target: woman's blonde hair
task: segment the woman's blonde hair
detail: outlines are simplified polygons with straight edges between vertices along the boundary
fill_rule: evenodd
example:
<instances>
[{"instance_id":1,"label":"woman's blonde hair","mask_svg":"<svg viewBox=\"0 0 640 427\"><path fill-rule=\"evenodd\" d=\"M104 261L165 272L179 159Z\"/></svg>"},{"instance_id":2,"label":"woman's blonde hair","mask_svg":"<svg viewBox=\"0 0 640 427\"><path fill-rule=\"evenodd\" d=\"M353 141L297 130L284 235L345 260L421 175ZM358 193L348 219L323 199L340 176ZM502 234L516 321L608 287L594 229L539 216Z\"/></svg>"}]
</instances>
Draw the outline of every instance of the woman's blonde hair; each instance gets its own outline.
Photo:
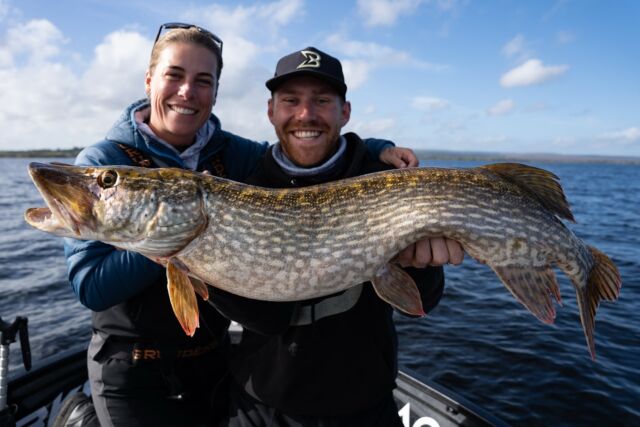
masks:
<instances>
[{"instance_id":1,"label":"woman's blonde hair","mask_svg":"<svg viewBox=\"0 0 640 427\"><path fill-rule=\"evenodd\" d=\"M189 28L179 28L171 29L159 37L152 48L149 66L149 73L153 74L158 63L161 52L168 46L175 43L189 43L204 47L212 52L216 56L218 65L216 72L216 80L219 82L220 77L223 66L221 47L208 33L194 26Z\"/></svg>"}]
</instances>

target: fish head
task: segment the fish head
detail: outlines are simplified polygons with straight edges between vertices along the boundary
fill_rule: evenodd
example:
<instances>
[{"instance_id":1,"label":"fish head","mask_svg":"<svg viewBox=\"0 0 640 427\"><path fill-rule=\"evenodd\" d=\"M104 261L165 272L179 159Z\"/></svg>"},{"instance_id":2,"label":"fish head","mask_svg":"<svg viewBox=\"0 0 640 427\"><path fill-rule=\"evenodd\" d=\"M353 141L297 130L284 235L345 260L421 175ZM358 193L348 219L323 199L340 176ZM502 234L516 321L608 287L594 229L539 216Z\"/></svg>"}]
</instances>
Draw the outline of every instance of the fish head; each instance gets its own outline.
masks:
<instances>
[{"instance_id":1,"label":"fish head","mask_svg":"<svg viewBox=\"0 0 640 427\"><path fill-rule=\"evenodd\" d=\"M67 165L56 163L31 163L28 168L30 176L46 202L47 208L29 208L25 213L25 221L35 228L62 237L70 237L83 240L99 240L122 249L132 250L149 256L160 257L170 256L180 250L201 232L207 221L202 208L202 196L196 178L198 174L178 169L154 169L120 166L88 167Z\"/></svg>"}]
</instances>

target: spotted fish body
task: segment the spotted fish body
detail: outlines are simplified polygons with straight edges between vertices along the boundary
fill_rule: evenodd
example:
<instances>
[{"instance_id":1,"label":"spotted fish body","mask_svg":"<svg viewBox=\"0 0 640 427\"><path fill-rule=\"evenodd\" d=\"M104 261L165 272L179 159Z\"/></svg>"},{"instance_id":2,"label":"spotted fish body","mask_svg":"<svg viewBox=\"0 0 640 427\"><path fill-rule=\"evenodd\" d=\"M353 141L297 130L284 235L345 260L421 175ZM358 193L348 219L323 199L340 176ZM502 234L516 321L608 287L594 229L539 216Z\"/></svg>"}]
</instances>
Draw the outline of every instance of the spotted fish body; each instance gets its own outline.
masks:
<instances>
[{"instance_id":1,"label":"spotted fish body","mask_svg":"<svg viewBox=\"0 0 640 427\"><path fill-rule=\"evenodd\" d=\"M547 171L519 164L499 164L470 169L419 168L387 171L300 189L266 189L177 169L147 169L128 167L78 167L32 164L29 172L52 210L35 209L25 215L28 222L37 228L60 235L101 241L151 257L169 260L175 266L170 271L183 271L193 278L241 296L270 301L302 300L334 293L369 280L374 280L400 250L422 237L443 236L459 241L470 256L492 268L514 296L539 319L550 324L556 315L552 298L561 299L552 266L556 265L569 276L577 292L581 318L590 350L594 356L593 332L595 312L600 299L615 300L622 283L615 265L597 249L585 245L559 218L574 220L556 177ZM103 185L108 173L112 181L114 185Z\"/></svg>"}]
</instances>

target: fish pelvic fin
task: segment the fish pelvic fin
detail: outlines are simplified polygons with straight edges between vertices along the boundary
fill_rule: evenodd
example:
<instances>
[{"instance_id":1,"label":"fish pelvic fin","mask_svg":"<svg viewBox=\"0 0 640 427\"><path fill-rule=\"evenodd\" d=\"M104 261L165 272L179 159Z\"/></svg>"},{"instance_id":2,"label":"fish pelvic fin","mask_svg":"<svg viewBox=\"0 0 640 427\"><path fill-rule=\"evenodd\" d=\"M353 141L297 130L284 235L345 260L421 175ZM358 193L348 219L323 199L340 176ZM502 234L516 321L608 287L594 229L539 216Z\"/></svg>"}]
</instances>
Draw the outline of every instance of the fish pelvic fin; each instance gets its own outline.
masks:
<instances>
[{"instance_id":1,"label":"fish pelvic fin","mask_svg":"<svg viewBox=\"0 0 640 427\"><path fill-rule=\"evenodd\" d=\"M193 288L197 295L199 295L203 300L207 301L209 298L208 288L206 284L204 282L197 278L190 276L189 278L193 287Z\"/></svg>"},{"instance_id":2,"label":"fish pelvic fin","mask_svg":"<svg viewBox=\"0 0 640 427\"><path fill-rule=\"evenodd\" d=\"M174 259L170 259L167 264L167 286L171 305L178 321L185 332L189 336L193 336L196 330L199 326L199 313L196 296L193 285L185 271L181 269Z\"/></svg>"},{"instance_id":3,"label":"fish pelvic fin","mask_svg":"<svg viewBox=\"0 0 640 427\"><path fill-rule=\"evenodd\" d=\"M574 218L563 190L559 182L559 177L552 173L546 170L518 163L499 163L481 166L478 168L487 170L507 181L518 186L522 190L537 200L546 208L559 217L575 222Z\"/></svg>"},{"instance_id":4,"label":"fish pelvic fin","mask_svg":"<svg viewBox=\"0 0 640 427\"><path fill-rule=\"evenodd\" d=\"M621 278L618 269L609 257L594 247L589 246L588 248L594 259L594 264L589 274L586 287L580 287L576 286L577 299L580 313L580 317L583 328L592 360L595 360L595 344L594 340L595 318L597 308L601 300L614 301L618 298L621 287Z\"/></svg>"},{"instance_id":5,"label":"fish pelvic fin","mask_svg":"<svg viewBox=\"0 0 640 427\"><path fill-rule=\"evenodd\" d=\"M371 281L378 296L383 300L395 308L403 312L413 316L425 316L426 314L423 309L420 293L413 278L399 266L391 263L388 263L379 270Z\"/></svg>"},{"instance_id":6,"label":"fish pelvic fin","mask_svg":"<svg viewBox=\"0 0 640 427\"><path fill-rule=\"evenodd\" d=\"M561 303L561 298L555 275L553 271L550 267L512 266L504 267L492 267L503 283L516 299L523 305L535 316L544 323L551 324L554 322L556 313L551 296L553 296L558 303Z\"/></svg>"}]
</instances>

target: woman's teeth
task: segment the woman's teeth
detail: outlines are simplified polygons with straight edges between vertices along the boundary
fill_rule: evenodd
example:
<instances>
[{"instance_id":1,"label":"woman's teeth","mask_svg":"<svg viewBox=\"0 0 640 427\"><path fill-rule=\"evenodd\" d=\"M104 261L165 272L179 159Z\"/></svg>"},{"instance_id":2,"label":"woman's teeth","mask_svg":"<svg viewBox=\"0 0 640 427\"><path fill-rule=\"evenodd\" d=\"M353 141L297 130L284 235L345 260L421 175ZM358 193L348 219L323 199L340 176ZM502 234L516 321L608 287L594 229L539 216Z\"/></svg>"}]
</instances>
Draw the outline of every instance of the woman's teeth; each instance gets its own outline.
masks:
<instances>
[{"instance_id":1,"label":"woman's teeth","mask_svg":"<svg viewBox=\"0 0 640 427\"><path fill-rule=\"evenodd\" d=\"M188 115L192 115L196 113L196 110L191 109L183 107L175 106L170 106L171 109L176 112L180 114Z\"/></svg>"}]
</instances>

